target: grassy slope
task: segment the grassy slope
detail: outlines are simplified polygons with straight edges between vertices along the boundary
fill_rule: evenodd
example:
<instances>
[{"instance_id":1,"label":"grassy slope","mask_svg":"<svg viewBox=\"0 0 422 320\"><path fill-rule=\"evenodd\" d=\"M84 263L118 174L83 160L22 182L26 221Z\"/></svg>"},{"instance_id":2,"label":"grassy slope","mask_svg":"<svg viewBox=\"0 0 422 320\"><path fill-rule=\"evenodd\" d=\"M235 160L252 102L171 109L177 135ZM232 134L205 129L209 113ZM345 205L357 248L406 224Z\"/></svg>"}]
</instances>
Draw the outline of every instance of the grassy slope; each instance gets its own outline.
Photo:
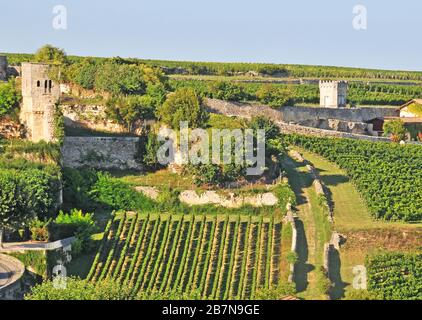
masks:
<instances>
[{"instance_id":1,"label":"grassy slope","mask_svg":"<svg viewBox=\"0 0 422 320\"><path fill-rule=\"evenodd\" d=\"M312 179L303 163L298 162L288 158L285 162L286 171L291 185L296 194L298 202L296 208L299 219L297 224L298 234L298 262L296 266L296 271L295 280L298 292L298 297L306 299L316 299L320 300L326 298L318 291L316 280L315 269L322 264L324 244L330 239L330 230L327 223L327 219L318 202L317 196L312 183Z\"/></svg>"},{"instance_id":2,"label":"grassy slope","mask_svg":"<svg viewBox=\"0 0 422 320\"><path fill-rule=\"evenodd\" d=\"M357 265L364 265L365 255L377 252L378 250L409 251L422 247L422 224L408 224L397 222L393 222L376 221L372 219L367 210L361 197L356 189L343 171L333 164L321 157L303 150L298 150L303 154L304 158L311 162L319 170L322 180L329 189L331 193L331 199L334 204L335 229L347 236L347 241L340 251L340 259L339 264L341 280L344 284L332 292L335 298L340 298L344 295L344 291L353 290L351 286L353 279L353 267Z\"/></svg>"}]
</instances>

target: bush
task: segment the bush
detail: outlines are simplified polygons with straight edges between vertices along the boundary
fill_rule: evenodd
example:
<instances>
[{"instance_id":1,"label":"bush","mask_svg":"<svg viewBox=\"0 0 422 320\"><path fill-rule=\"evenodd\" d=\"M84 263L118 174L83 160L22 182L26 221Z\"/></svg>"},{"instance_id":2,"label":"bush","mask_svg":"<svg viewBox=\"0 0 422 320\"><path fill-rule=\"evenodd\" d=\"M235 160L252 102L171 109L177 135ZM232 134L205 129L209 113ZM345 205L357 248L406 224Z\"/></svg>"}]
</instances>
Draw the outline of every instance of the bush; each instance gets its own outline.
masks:
<instances>
[{"instance_id":1,"label":"bush","mask_svg":"<svg viewBox=\"0 0 422 320\"><path fill-rule=\"evenodd\" d=\"M38 220L40 219L36 219L31 222L30 227L31 239L35 241L48 241L50 237L49 231L48 227L49 227L50 220L46 221Z\"/></svg>"},{"instance_id":2,"label":"bush","mask_svg":"<svg viewBox=\"0 0 422 320\"><path fill-rule=\"evenodd\" d=\"M169 95L167 99L162 106L157 109L157 115L160 120L174 129L180 129L180 121L187 121L191 128L198 128L202 127L207 123L208 115L202 104L202 99L197 95L195 91L189 88L181 88Z\"/></svg>"},{"instance_id":3,"label":"bush","mask_svg":"<svg viewBox=\"0 0 422 320\"><path fill-rule=\"evenodd\" d=\"M293 264L293 265L297 263L298 261L298 254L296 252L290 251L292 252L289 252L286 258L286 259L289 264Z\"/></svg>"},{"instance_id":4,"label":"bush","mask_svg":"<svg viewBox=\"0 0 422 320\"><path fill-rule=\"evenodd\" d=\"M270 288L266 289L261 288L257 290L254 296L254 299L261 300L279 300L287 296L292 296L296 294L296 285L293 283L281 283L277 286L271 286Z\"/></svg>"},{"instance_id":5,"label":"bush","mask_svg":"<svg viewBox=\"0 0 422 320\"><path fill-rule=\"evenodd\" d=\"M5 83L0 83L0 117L1 117L7 114L11 114L13 110L17 108L18 107L21 100L21 95L17 89L15 85L15 81L12 79L13 80L9 80L9 82Z\"/></svg>"},{"instance_id":6,"label":"bush","mask_svg":"<svg viewBox=\"0 0 422 320\"><path fill-rule=\"evenodd\" d=\"M113 178L108 174L98 172L97 175L98 179L93 186L89 193L93 200L115 210L138 210L145 211L153 209L155 202L142 194L136 191L128 184L120 180Z\"/></svg>"},{"instance_id":7,"label":"bush","mask_svg":"<svg viewBox=\"0 0 422 320\"><path fill-rule=\"evenodd\" d=\"M80 279L78 278L70 277L66 279L66 284L65 288L55 286L54 280L50 280L43 283L32 288L30 293L25 296L25 300L128 300L131 296L131 288L110 280L105 280L95 283Z\"/></svg>"},{"instance_id":8,"label":"bush","mask_svg":"<svg viewBox=\"0 0 422 320\"><path fill-rule=\"evenodd\" d=\"M388 121L384 123L384 128L383 126L384 134L385 136L389 136L391 135L393 141L395 142L399 142L405 139L406 133L406 129L403 122L400 120L391 120L393 121Z\"/></svg>"},{"instance_id":9,"label":"bush","mask_svg":"<svg viewBox=\"0 0 422 320\"><path fill-rule=\"evenodd\" d=\"M215 82L210 85L210 91L212 98L224 100L229 101L241 101L246 99L247 95L244 90L242 86L235 84L231 82L219 81L221 82Z\"/></svg>"}]
</instances>

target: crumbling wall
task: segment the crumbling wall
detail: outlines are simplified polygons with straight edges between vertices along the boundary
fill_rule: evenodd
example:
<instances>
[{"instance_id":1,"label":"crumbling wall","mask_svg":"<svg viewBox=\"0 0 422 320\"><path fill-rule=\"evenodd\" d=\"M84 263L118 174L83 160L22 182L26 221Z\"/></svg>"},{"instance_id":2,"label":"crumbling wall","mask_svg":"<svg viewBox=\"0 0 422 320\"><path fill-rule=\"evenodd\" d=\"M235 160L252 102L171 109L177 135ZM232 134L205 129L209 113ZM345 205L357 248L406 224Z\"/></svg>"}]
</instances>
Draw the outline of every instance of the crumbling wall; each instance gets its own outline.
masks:
<instances>
[{"instance_id":1,"label":"crumbling wall","mask_svg":"<svg viewBox=\"0 0 422 320\"><path fill-rule=\"evenodd\" d=\"M85 167L108 170L114 169L121 170L142 170L142 166L137 159L139 138L135 137L65 137L62 149L63 163L65 167L78 168Z\"/></svg>"}]
</instances>

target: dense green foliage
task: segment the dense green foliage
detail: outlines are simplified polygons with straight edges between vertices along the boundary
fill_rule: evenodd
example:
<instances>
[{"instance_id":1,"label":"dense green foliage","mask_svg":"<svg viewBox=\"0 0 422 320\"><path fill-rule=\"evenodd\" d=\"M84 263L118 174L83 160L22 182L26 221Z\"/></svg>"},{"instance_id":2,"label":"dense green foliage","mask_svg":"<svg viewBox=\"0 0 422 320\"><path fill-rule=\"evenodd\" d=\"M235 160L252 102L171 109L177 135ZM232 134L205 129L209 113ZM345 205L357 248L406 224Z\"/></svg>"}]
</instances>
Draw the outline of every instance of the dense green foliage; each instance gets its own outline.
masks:
<instances>
[{"instance_id":1,"label":"dense green foliage","mask_svg":"<svg viewBox=\"0 0 422 320\"><path fill-rule=\"evenodd\" d=\"M389 220L420 221L422 217L422 147L411 145L400 146L396 144L382 143L376 143L346 139L337 139L297 136L289 136L287 140L294 144L321 155L345 169L366 202L368 209L375 218Z\"/></svg>"},{"instance_id":2,"label":"dense green foliage","mask_svg":"<svg viewBox=\"0 0 422 320\"><path fill-rule=\"evenodd\" d=\"M170 84L173 89L185 87L193 88L200 94L207 97L240 102L258 102L276 107L286 105L315 104L319 104L319 87L315 84L268 84L260 82L237 82L231 86L219 86L219 93L215 94L215 81L189 80L179 80L171 79ZM410 100L416 97L422 97L422 86L378 84L365 84L357 82L351 82L349 86L348 100L351 105L401 105ZM236 86L238 94L232 94L232 86ZM222 90L228 90L227 92Z\"/></svg>"},{"instance_id":3,"label":"dense green foliage","mask_svg":"<svg viewBox=\"0 0 422 320\"><path fill-rule=\"evenodd\" d=\"M66 64L67 62L67 56L63 49L56 48L50 45L46 45L38 49L33 58L34 61L37 62L47 63L54 64Z\"/></svg>"},{"instance_id":4,"label":"dense green foliage","mask_svg":"<svg viewBox=\"0 0 422 320\"><path fill-rule=\"evenodd\" d=\"M0 117L5 116L3 115L9 114L15 109L18 107L21 99L21 95L19 91L17 89L15 83L13 79L6 83L0 83Z\"/></svg>"},{"instance_id":5,"label":"dense green foliage","mask_svg":"<svg viewBox=\"0 0 422 320\"><path fill-rule=\"evenodd\" d=\"M382 300L422 300L422 254L386 253L368 257L366 261L366 265L368 273L368 291L375 295Z\"/></svg>"},{"instance_id":6,"label":"dense green foliage","mask_svg":"<svg viewBox=\"0 0 422 320\"><path fill-rule=\"evenodd\" d=\"M49 216L53 211L56 200L58 189L58 182L57 178L44 171L36 169L29 169L22 171L10 169L4 170L0 170L0 227L5 227L18 228L27 225L33 219L37 217L42 218Z\"/></svg>"},{"instance_id":7,"label":"dense green foliage","mask_svg":"<svg viewBox=\"0 0 422 320\"><path fill-rule=\"evenodd\" d=\"M202 128L207 122L208 116L206 111L202 104L202 100L193 89L186 89L182 88L169 95L167 99L162 106L158 108L157 113L159 120L165 123L175 129L180 129L180 122L187 121L190 128Z\"/></svg>"},{"instance_id":8,"label":"dense green foliage","mask_svg":"<svg viewBox=\"0 0 422 320\"><path fill-rule=\"evenodd\" d=\"M122 286L111 281L102 281L94 284L85 280L81 280L77 278L70 277L66 279L65 288L58 286L54 279L45 282L32 288L31 292L24 298L27 300L100 300L128 300L130 296L130 292L129 288Z\"/></svg>"},{"instance_id":9,"label":"dense green foliage","mask_svg":"<svg viewBox=\"0 0 422 320\"><path fill-rule=\"evenodd\" d=\"M148 295L159 294L166 296L180 292L206 299L251 299L259 289L267 290L280 284L281 242L281 222L270 218L225 215L215 216L202 215L196 216L191 215L123 214L110 221L106 229L101 247L94 260L88 279L94 282L112 280L131 288L133 298L140 292Z\"/></svg>"},{"instance_id":10,"label":"dense green foliage","mask_svg":"<svg viewBox=\"0 0 422 320\"><path fill-rule=\"evenodd\" d=\"M392 136L392 140L396 142L398 142L402 140L405 140L406 130L404 123L399 119L398 120L394 120L385 122L383 128L385 137L386 136Z\"/></svg>"},{"instance_id":11,"label":"dense green foliage","mask_svg":"<svg viewBox=\"0 0 422 320\"><path fill-rule=\"evenodd\" d=\"M146 197L141 193L137 192L128 184L116 178L112 178L109 174L85 169L77 170L68 168L64 168L63 172L64 186L64 202L65 206L71 208L75 207L80 209L89 210L103 208L122 210L141 210L143 211L152 209L155 205L154 201Z\"/></svg>"},{"instance_id":12,"label":"dense green foliage","mask_svg":"<svg viewBox=\"0 0 422 320\"><path fill-rule=\"evenodd\" d=\"M305 65L272 64L258 63L231 63L209 62L168 61L162 60L149 60L132 58L128 59L117 58L119 60L134 64L146 64L155 67L163 68L167 73L180 73L208 75L236 75L252 71L263 75L282 76L300 78L358 78L375 79L398 80L422 80L422 72L382 70L344 67L319 66ZM5 53L11 64L18 64L25 61L29 61L33 59L33 55L29 54L9 53ZM68 56L68 60L73 63L82 61L85 57L72 56ZM102 62L112 60L116 58L90 58L98 62Z\"/></svg>"}]
</instances>

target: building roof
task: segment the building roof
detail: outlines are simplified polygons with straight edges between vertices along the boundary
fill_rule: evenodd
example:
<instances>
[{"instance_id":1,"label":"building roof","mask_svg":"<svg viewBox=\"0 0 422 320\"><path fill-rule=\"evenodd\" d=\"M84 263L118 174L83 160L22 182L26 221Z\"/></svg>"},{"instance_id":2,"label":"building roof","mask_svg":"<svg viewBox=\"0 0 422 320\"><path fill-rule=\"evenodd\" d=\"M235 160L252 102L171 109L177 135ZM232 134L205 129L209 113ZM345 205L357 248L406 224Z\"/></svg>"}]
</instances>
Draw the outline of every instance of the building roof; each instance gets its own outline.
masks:
<instances>
[{"instance_id":1,"label":"building roof","mask_svg":"<svg viewBox=\"0 0 422 320\"><path fill-rule=\"evenodd\" d=\"M401 110L407 107L413 103L421 104L422 106L422 99L413 99L409 101L400 107L398 110Z\"/></svg>"}]
</instances>

